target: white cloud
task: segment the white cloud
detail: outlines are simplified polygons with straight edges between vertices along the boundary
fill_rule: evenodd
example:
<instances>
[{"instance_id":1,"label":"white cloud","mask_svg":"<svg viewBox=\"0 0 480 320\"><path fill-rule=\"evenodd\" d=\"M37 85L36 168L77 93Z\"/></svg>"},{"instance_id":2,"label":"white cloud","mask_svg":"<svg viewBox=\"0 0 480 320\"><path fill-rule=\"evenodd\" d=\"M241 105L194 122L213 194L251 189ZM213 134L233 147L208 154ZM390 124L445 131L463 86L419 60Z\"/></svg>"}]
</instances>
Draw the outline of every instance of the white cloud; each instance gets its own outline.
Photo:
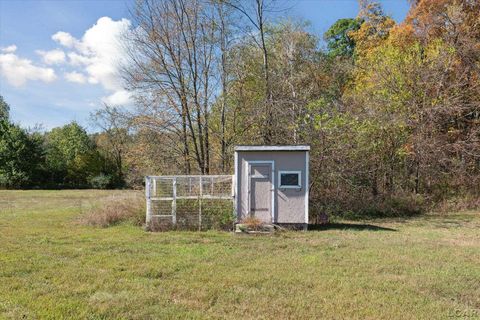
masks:
<instances>
[{"instance_id":1,"label":"white cloud","mask_svg":"<svg viewBox=\"0 0 480 320\"><path fill-rule=\"evenodd\" d=\"M81 39L77 39L70 34L65 32L58 32L51 37L63 46L73 50L67 54L70 64L75 67L85 67L81 71L86 73L88 83L93 84L100 84L111 94L103 99L106 102L112 104L125 104L129 103L129 95L123 88L119 70L125 58L126 54L121 44L121 36L130 30L131 24L129 20L123 19L115 21L108 17L102 17L90 28L85 32Z\"/></svg>"},{"instance_id":2,"label":"white cloud","mask_svg":"<svg viewBox=\"0 0 480 320\"><path fill-rule=\"evenodd\" d=\"M67 81L76 83L83 84L87 82L87 78L82 74L78 72L74 71L72 72L68 72L64 74L64 76Z\"/></svg>"},{"instance_id":3,"label":"white cloud","mask_svg":"<svg viewBox=\"0 0 480 320\"><path fill-rule=\"evenodd\" d=\"M37 50L36 53L40 55L45 63L49 65L58 64L60 64L66 61L66 56L65 54L62 50L58 49L54 49L56 50L45 51L41 50Z\"/></svg>"},{"instance_id":4,"label":"white cloud","mask_svg":"<svg viewBox=\"0 0 480 320\"><path fill-rule=\"evenodd\" d=\"M77 45L78 45L78 40L77 40L71 35L69 33L60 31L60 32L55 33L52 37L53 40L68 48L72 48Z\"/></svg>"},{"instance_id":5,"label":"white cloud","mask_svg":"<svg viewBox=\"0 0 480 320\"><path fill-rule=\"evenodd\" d=\"M102 100L106 104L115 106L122 105L126 105L130 103L131 101L131 97L129 92L125 90L119 90L106 97L103 97Z\"/></svg>"},{"instance_id":6,"label":"white cloud","mask_svg":"<svg viewBox=\"0 0 480 320\"><path fill-rule=\"evenodd\" d=\"M100 82L95 78L93 77L89 77L88 80L89 83L92 84L97 84Z\"/></svg>"},{"instance_id":7,"label":"white cloud","mask_svg":"<svg viewBox=\"0 0 480 320\"><path fill-rule=\"evenodd\" d=\"M6 54L0 54L0 74L7 79L8 82L14 86L19 87L25 84L29 80L37 80L45 82L53 82L56 78L55 71L51 68L40 67L33 65L31 60L21 58L11 52Z\"/></svg>"},{"instance_id":8,"label":"white cloud","mask_svg":"<svg viewBox=\"0 0 480 320\"><path fill-rule=\"evenodd\" d=\"M91 60L87 57L81 55L74 52L69 52L67 55L69 59L69 63L74 66L88 65L90 61Z\"/></svg>"},{"instance_id":9,"label":"white cloud","mask_svg":"<svg viewBox=\"0 0 480 320\"><path fill-rule=\"evenodd\" d=\"M17 46L15 45L10 45L10 46L2 48L1 49L2 52L7 53L12 53L16 51L17 50Z\"/></svg>"}]
</instances>

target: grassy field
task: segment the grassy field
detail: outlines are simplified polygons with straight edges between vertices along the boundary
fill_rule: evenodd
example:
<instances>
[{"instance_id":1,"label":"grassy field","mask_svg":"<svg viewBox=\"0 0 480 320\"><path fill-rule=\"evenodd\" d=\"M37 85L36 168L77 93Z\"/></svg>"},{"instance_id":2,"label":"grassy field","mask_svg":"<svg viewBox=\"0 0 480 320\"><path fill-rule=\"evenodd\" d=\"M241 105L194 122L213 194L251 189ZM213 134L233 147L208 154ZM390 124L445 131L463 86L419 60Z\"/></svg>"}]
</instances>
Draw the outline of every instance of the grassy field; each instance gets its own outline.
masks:
<instances>
[{"instance_id":1,"label":"grassy field","mask_svg":"<svg viewBox=\"0 0 480 320\"><path fill-rule=\"evenodd\" d=\"M0 191L0 318L13 319L129 319L208 318L303 319L480 319L480 214L475 212L429 215L403 221L397 220L338 223L325 230L283 233L273 236L237 236L224 232L180 232L146 233L141 228L126 224L103 228L79 225L78 218L89 208L90 202L111 195L112 191Z\"/></svg>"}]
</instances>

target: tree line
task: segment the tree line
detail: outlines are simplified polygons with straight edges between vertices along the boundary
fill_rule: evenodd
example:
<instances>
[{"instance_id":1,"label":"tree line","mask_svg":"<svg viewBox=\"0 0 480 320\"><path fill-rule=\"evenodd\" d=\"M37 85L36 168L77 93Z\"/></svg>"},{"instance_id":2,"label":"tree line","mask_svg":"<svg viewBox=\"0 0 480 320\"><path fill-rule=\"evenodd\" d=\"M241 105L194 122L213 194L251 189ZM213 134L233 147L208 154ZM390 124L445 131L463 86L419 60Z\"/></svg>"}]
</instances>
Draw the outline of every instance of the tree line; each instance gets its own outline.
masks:
<instances>
[{"instance_id":1,"label":"tree line","mask_svg":"<svg viewBox=\"0 0 480 320\"><path fill-rule=\"evenodd\" d=\"M37 128L31 129L25 129L11 122L9 118L10 105L0 95L0 187L7 188L110 188L126 186L122 175L123 165L118 163L113 151L105 141L107 132L88 134L85 129L75 122L51 130L47 132L43 132Z\"/></svg>"},{"instance_id":2,"label":"tree line","mask_svg":"<svg viewBox=\"0 0 480 320\"><path fill-rule=\"evenodd\" d=\"M102 132L87 137L96 144L102 169L91 173L91 177L101 174L108 175L120 185L139 185L146 174L191 174L232 173L233 147L238 144L311 144L311 212L348 213L365 215L413 213L432 205L458 198L477 198L479 192L480 164L479 160L480 52L480 2L468 0L412 0L410 10L402 23L397 23L385 13L378 2L361 0L358 17L337 20L321 38L310 30L309 21L288 17L288 10L275 1L259 0L240 1L232 0L142 0L131 10L134 29L123 37L128 57L121 74L136 103L132 110L108 105L93 115ZM57 177L70 172L62 166L63 170Z\"/></svg>"}]
</instances>

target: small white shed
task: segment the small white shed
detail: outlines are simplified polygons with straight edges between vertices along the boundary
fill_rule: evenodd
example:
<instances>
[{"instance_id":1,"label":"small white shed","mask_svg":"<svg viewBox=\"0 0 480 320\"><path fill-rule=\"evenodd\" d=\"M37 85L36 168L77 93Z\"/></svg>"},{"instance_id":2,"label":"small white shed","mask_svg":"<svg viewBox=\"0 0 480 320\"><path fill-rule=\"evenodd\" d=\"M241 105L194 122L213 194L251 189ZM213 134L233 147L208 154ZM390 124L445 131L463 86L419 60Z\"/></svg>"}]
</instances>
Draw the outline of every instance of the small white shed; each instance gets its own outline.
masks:
<instances>
[{"instance_id":1,"label":"small white shed","mask_svg":"<svg viewBox=\"0 0 480 320\"><path fill-rule=\"evenodd\" d=\"M238 223L248 217L254 217L266 223L271 223L299 228L300 227L306 228L308 224L309 190L309 146L301 145L292 146L235 146L235 206Z\"/></svg>"}]
</instances>

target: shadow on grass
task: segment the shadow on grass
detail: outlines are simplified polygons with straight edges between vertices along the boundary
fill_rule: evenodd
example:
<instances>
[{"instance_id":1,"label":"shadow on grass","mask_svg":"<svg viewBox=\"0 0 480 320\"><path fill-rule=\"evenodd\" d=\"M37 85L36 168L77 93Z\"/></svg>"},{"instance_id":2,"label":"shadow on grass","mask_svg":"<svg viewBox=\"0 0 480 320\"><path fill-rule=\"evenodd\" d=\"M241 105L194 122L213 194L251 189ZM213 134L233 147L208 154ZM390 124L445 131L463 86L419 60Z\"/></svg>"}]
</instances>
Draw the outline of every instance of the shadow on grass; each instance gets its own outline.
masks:
<instances>
[{"instance_id":1,"label":"shadow on grass","mask_svg":"<svg viewBox=\"0 0 480 320\"><path fill-rule=\"evenodd\" d=\"M334 230L344 230L365 231L397 231L396 229L385 227L377 226L369 224L344 223L331 223L327 224L308 224L308 231Z\"/></svg>"}]
</instances>

